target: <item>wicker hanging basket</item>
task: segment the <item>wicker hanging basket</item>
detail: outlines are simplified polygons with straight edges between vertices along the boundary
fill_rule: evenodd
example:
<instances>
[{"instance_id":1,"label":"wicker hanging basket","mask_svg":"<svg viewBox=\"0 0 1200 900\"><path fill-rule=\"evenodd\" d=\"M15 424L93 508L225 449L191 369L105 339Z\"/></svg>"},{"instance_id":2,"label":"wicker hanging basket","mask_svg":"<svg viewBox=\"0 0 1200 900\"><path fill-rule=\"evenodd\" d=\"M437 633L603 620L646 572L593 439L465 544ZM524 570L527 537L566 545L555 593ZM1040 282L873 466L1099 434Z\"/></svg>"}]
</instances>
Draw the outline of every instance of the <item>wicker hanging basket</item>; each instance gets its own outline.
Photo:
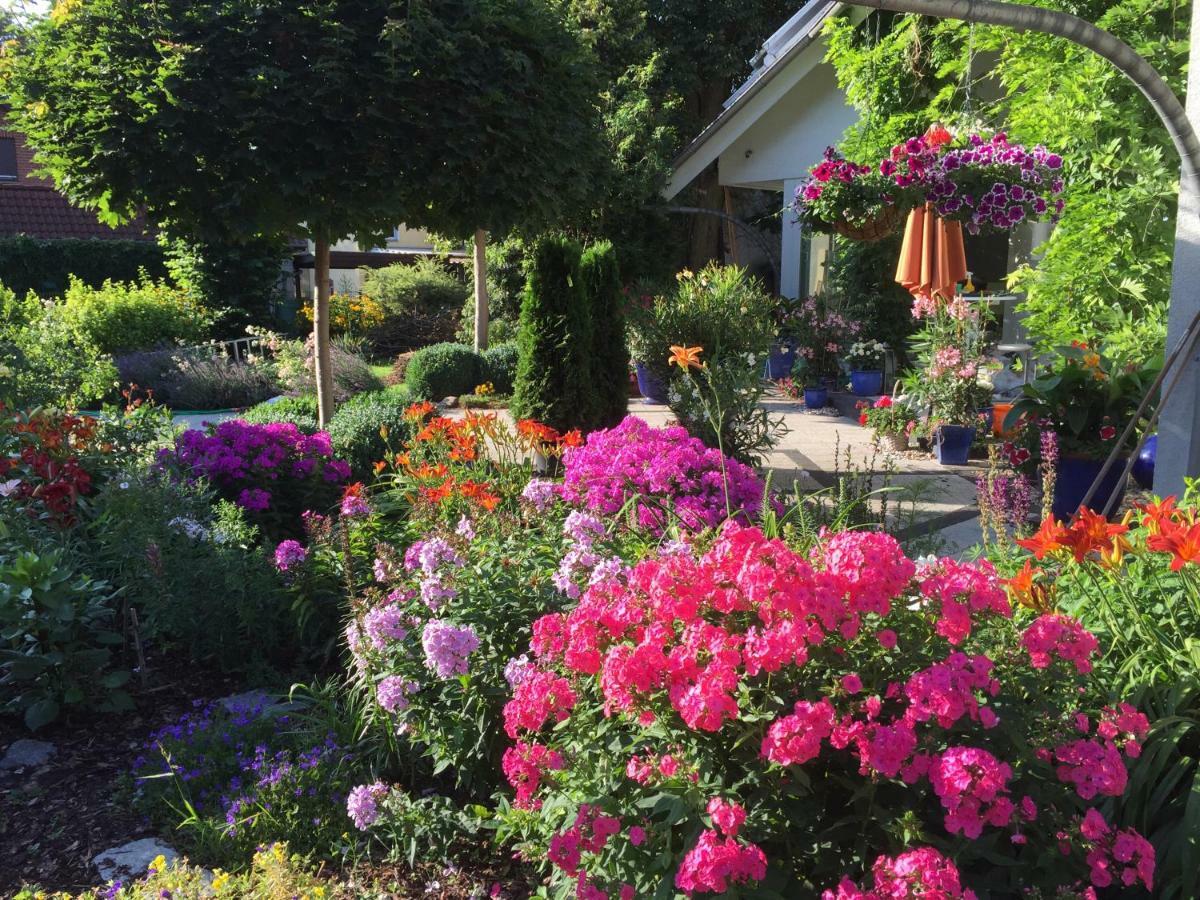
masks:
<instances>
[{"instance_id":1,"label":"wicker hanging basket","mask_svg":"<svg viewBox=\"0 0 1200 900\"><path fill-rule=\"evenodd\" d=\"M878 215L857 225L853 225L845 221L834 222L831 226L836 233L852 240L868 242L878 241L894 233L906 215L907 211L896 206L885 206Z\"/></svg>"},{"instance_id":2,"label":"wicker hanging basket","mask_svg":"<svg viewBox=\"0 0 1200 900\"><path fill-rule=\"evenodd\" d=\"M879 436L880 442L884 448L893 452L898 453L906 452L909 448L909 439L907 434L886 433Z\"/></svg>"}]
</instances>

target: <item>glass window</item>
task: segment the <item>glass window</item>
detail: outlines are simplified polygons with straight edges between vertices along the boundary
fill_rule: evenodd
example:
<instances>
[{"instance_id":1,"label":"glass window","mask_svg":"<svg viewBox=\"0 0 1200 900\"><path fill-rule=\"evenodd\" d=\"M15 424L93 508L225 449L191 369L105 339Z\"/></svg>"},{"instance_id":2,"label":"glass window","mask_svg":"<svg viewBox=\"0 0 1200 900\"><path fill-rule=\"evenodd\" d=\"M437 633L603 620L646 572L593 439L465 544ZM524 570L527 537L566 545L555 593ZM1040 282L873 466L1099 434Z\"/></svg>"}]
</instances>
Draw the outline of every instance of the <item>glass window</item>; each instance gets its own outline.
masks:
<instances>
[{"instance_id":1,"label":"glass window","mask_svg":"<svg viewBox=\"0 0 1200 900\"><path fill-rule=\"evenodd\" d=\"M14 181L18 179L15 139L11 138L0 138L0 181Z\"/></svg>"}]
</instances>

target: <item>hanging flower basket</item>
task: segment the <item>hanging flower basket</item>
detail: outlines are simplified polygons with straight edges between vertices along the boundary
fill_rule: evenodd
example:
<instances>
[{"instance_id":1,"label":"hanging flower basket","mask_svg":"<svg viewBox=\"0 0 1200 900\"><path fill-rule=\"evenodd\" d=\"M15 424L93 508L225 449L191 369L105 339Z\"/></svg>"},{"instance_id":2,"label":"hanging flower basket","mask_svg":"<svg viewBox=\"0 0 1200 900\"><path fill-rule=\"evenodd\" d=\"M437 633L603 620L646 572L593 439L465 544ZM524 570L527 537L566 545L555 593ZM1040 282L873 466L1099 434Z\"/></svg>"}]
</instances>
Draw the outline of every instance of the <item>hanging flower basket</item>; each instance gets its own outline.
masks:
<instances>
[{"instance_id":1,"label":"hanging flower basket","mask_svg":"<svg viewBox=\"0 0 1200 900\"><path fill-rule=\"evenodd\" d=\"M913 191L899 186L880 170L846 160L836 149L829 147L825 152L823 161L811 169L808 177L797 189L791 206L801 223L817 231L832 232L857 241L876 241L894 233L917 198Z\"/></svg>"},{"instance_id":2,"label":"hanging flower basket","mask_svg":"<svg viewBox=\"0 0 1200 900\"><path fill-rule=\"evenodd\" d=\"M1029 149L1020 144L1011 143L1003 132L987 137L976 132L953 141L944 128L935 134L933 128L926 135L909 139L893 148L888 159L881 162L880 170L902 189L919 188L941 218L960 222L972 234L1009 231L1024 221L1057 220L1063 209L1062 157L1039 145Z\"/></svg>"},{"instance_id":3,"label":"hanging flower basket","mask_svg":"<svg viewBox=\"0 0 1200 900\"><path fill-rule=\"evenodd\" d=\"M843 220L834 223L830 226L836 233L852 240L867 242L878 241L896 232L908 211L894 206L885 206L874 216L858 222Z\"/></svg>"}]
</instances>

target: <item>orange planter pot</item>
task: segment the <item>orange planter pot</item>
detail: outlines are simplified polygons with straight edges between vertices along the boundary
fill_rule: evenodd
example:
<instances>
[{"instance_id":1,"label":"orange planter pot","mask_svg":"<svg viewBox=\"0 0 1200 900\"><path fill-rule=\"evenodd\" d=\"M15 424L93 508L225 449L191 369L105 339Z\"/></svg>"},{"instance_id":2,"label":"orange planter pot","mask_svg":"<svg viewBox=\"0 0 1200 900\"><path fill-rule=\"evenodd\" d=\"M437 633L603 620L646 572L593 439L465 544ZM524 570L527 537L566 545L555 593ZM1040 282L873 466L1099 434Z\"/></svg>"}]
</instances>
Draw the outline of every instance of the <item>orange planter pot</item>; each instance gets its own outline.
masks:
<instances>
[{"instance_id":1,"label":"orange planter pot","mask_svg":"<svg viewBox=\"0 0 1200 900\"><path fill-rule=\"evenodd\" d=\"M1003 402L993 404L993 433L998 437L1009 439L1016 435L1017 428L1012 428L1005 430L1003 426L1004 421L1013 407L1013 403Z\"/></svg>"}]
</instances>

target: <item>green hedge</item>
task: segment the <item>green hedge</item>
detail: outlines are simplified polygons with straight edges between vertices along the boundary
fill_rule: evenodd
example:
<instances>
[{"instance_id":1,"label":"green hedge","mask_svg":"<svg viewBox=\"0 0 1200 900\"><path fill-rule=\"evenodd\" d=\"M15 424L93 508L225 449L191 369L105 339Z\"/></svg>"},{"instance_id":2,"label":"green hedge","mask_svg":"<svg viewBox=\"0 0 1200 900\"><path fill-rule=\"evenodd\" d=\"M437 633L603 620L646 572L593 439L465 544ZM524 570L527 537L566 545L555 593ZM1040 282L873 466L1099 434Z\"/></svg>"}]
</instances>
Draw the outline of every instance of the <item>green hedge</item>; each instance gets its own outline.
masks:
<instances>
[{"instance_id":1,"label":"green hedge","mask_svg":"<svg viewBox=\"0 0 1200 900\"><path fill-rule=\"evenodd\" d=\"M295 424L301 431L311 434L319 430L316 397L311 395L295 397L284 397L273 402L263 402L244 410L239 417L248 422L256 424L269 424L285 422Z\"/></svg>"},{"instance_id":2,"label":"green hedge","mask_svg":"<svg viewBox=\"0 0 1200 900\"><path fill-rule=\"evenodd\" d=\"M583 253L581 264L584 286L589 298L592 329L591 377L593 396L593 428L600 429L615 427L627 415L629 372L629 354L620 278L616 253L611 243L604 241L588 247Z\"/></svg>"},{"instance_id":3,"label":"green hedge","mask_svg":"<svg viewBox=\"0 0 1200 900\"><path fill-rule=\"evenodd\" d=\"M483 375L483 360L471 347L452 343L442 343L421 349L414 354L406 371L404 384L414 400L440 400L448 396L454 396L473 392Z\"/></svg>"},{"instance_id":4,"label":"green hedge","mask_svg":"<svg viewBox=\"0 0 1200 900\"><path fill-rule=\"evenodd\" d=\"M167 275L163 249L153 242L130 240L78 239L45 240L22 236L0 238L0 282L22 296L30 290L45 298L59 295L66 289L71 275L88 285L99 286L106 280L125 281L138 280L141 269L154 279Z\"/></svg>"}]
</instances>

